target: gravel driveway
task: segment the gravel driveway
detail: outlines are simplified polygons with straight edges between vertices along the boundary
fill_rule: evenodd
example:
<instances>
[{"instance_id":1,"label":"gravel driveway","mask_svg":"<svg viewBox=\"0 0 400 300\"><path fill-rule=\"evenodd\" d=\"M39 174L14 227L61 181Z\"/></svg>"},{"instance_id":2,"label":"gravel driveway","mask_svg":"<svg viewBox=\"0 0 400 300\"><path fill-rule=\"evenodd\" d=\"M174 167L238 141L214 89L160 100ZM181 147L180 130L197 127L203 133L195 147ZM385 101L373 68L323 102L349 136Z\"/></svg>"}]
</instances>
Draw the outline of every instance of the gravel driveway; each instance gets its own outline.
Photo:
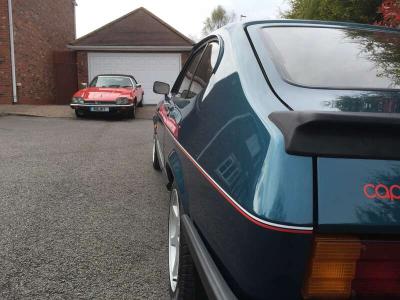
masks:
<instances>
[{"instance_id":1,"label":"gravel driveway","mask_svg":"<svg viewBox=\"0 0 400 300\"><path fill-rule=\"evenodd\" d=\"M83 120L5 116L0 119L0 299L166 299L168 294L167 263L167 226L168 196L161 173L155 172L151 167L152 122L148 120L105 120L95 119Z\"/></svg>"}]
</instances>

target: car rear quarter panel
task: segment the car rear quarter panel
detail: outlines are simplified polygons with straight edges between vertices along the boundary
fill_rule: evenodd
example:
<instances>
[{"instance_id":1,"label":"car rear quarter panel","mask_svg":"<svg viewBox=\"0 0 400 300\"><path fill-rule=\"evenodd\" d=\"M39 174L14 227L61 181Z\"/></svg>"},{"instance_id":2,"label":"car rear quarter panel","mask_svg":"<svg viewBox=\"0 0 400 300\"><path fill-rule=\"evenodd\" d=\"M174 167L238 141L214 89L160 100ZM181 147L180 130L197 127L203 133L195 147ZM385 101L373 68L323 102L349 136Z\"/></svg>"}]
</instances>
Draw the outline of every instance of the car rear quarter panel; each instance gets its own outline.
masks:
<instances>
[{"instance_id":1,"label":"car rear quarter panel","mask_svg":"<svg viewBox=\"0 0 400 300\"><path fill-rule=\"evenodd\" d=\"M269 88L255 58L243 28L231 27L220 33L224 41L224 55L217 71L212 77L203 97L195 99L191 105L180 111L181 119L177 137L167 130L165 134L165 151L167 160L177 180L185 211L189 214L223 275L239 298L264 299L268 297L275 299L297 299L301 297L300 292L310 253L313 211L312 162L310 158L293 157L284 153L283 138L280 132L267 118L271 111L286 109Z\"/></svg>"}]
</instances>

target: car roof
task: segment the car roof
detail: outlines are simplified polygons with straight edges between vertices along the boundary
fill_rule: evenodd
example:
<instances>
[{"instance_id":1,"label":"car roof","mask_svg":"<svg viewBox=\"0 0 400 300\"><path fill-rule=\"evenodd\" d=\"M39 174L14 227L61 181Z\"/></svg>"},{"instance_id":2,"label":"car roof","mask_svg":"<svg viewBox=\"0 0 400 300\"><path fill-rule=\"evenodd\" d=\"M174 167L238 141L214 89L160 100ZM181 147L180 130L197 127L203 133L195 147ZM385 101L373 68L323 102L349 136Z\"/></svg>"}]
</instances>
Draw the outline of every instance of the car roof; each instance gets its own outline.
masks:
<instances>
[{"instance_id":1,"label":"car roof","mask_svg":"<svg viewBox=\"0 0 400 300\"><path fill-rule=\"evenodd\" d=\"M213 32L201 40L196 43L192 50L192 53L196 51L202 45L207 41L219 35L222 30L230 29L234 28L236 30L245 28L249 26L256 25L263 25L274 24L296 26L308 26L312 27L313 25L317 26L336 27L340 27L358 29L372 30L387 31L391 32L400 33L400 29L374 25L351 22L325 21L316 20L284 19L266 20L261 19L257 20L245 21L232 22Z\"/></svg>"},{"instance_id":2,"label":"car roof","mask_svg":"<svg viewBox=\"0 0 400 300\"><path fill-rule=\"evenodd\" d=\"M346 27L375 30L386 31L390 31L399 33L400 29L392 28L381 26L376 25L364 24L352 22L325 21L315 20L310 20L288 19L281 19L279 20L254 20L246 22L247 21L241 22L245 27L258 24L271 24L294 25L306 25L335 26Z\"/></svg>"},{"instance_id":3,"label":"car roof","mask_svg":"<svg viewBox=\"0 0 400 300\"><path fill-rule=\"evenodd\" d=\"M96 77L103 76L107 76L122 77L128 77L134 79L135 79L134 76L130 75L122 74L100 74L96 75Z\"/></svg>"}]
</instances>

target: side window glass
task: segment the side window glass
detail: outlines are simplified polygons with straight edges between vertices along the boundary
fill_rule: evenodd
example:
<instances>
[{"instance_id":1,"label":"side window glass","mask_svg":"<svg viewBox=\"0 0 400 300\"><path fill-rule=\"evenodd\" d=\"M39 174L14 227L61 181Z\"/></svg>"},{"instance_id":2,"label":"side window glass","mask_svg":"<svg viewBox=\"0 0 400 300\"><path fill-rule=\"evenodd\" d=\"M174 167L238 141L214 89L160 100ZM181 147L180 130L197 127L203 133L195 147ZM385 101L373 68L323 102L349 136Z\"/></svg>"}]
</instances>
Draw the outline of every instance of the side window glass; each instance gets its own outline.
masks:
<instances>
[{"instance_id":1,"label":"side window glass","mask_svg":"<svg viewBox=\"0 0 400 300\"><path fill-rule=\"evenodd\" d=\"M180 86L179 91L177 96L184 99L189 98L191 98L189 93L190 85L198 64L201 58L202 53L204 48L200 49L192 59L189 66L188 67L184 77Z\"/></svg>"},{"instance_id":2,"label":"side window glass","mask_svg":"<svg viewBox=\"0 0 400 300\"><path fill-rule=\"evenodd\" d=\"M215 42L211 42L207 47L202 58L200 63L197 68L195 75L191 84L189 95L190 95L190 98L194 97L204 91L207 86L212 75L213 70L217 60L219 52L219 45Z\"/></svg>"}]
</instances>

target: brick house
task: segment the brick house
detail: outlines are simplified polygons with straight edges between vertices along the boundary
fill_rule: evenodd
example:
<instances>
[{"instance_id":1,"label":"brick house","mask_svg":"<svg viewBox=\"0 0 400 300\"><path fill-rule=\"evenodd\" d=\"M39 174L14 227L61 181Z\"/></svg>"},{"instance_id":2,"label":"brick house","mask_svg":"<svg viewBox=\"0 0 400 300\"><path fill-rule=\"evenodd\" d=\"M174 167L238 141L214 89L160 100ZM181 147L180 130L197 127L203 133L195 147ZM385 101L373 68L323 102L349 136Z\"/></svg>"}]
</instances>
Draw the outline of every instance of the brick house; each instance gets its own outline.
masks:
<instances>
[{"instance_id":1,"label":"brick house","mask_svg":"<svg viewBox=\"0 0 400 300\"><path fill-rule=\"evenodd\" d=\"M37 0L33 1L21 0L0 0L0 104L11 104L13 100L13 85L16 89L16 96L14 102L24 104L56 104L56 72L54 66L54 54L58 51L66 51L65 45L75 39L75 0ZM10 33L10 14L13 21L15 68L15 85L12 76L12 59ZM10 12L9 5L13 8Z\"/></svg>"},{"instance_id":2,"label":"brick house","mask_svg":"<svg viewBox=\"0 0 400 300\"><path fill-rule=\"evenodd\" d=\"M126 74L133 75L142 85L145 93L144 104L156 104L159 100L159 95L155 95L152 90L153 82L159 80L173 84L183 64L186 60L193 46L194 42L142 6L116 20L72 42L68 47L77 53L78 83L89 82L98 74Z\"/></svg>"}]
</instances>

